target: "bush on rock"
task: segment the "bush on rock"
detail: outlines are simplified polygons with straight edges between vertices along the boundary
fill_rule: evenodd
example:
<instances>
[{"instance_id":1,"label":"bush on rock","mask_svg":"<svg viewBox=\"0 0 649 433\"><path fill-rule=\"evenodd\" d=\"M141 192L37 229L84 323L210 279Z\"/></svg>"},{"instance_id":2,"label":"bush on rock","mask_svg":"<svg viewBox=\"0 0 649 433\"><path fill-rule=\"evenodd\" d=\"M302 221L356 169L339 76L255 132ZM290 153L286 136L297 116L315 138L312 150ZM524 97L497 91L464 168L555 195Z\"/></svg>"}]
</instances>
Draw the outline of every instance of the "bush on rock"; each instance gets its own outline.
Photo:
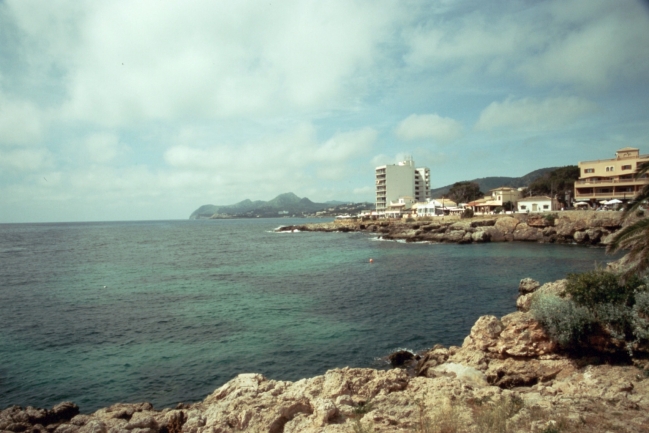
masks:
<instances>
[{"instance_id":1,"label":"bush on rock","mask_svg":"<svg viewBox=\"0 0 649 433\"><path fill-rule=\"evenodd\" d=\"M596 349L611 348L625 349L631 354L641 343L649 341L649 294L644 280L636 276L631 277L622 282L618 275L602 270L596 270L580 274L569 274L565 290L562 296L539 294L534 297L531 304L531 311L535 319L543 326L550 337L566 349L573 350L591 345L594 335L602 335L606 337L606 344Z\"/></svg>"}]
</instances>

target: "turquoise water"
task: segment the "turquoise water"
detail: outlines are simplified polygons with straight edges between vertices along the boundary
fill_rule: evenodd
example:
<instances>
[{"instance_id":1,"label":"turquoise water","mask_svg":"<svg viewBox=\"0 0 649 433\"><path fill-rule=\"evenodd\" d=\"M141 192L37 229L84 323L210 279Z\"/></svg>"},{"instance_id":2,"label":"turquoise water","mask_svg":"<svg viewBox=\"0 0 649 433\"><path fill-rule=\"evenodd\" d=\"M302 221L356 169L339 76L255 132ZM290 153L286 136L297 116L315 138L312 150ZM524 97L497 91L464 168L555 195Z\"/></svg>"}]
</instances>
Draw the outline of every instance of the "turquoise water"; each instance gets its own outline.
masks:
<instances>
[{"instance_id":1,"label":"turquoise water","mask_svg":"<svg viewBox=\"0 0 649 433\"><path fill-rule=\"evenodd\" d=\"M85 413L116 402L150 401L158 408L201 399L240 372L259 372L273 379L292 380L324 373L327 369L345 366L383 367L381 358L398 348L423 349L437 343L460 345L478 316L486 314L503 315L514 310L518 283L525 276L545 282L565 277L567 273L592 269L595 263L613 259L601 249L570 246L512 243L461 245L408 244L380 241L362 233L273 233L273 227L306 221L285 219L230 220L0 225L0 409L12 404L49 407L63 400L73 400Z\"/></svg>"}]
</instances>

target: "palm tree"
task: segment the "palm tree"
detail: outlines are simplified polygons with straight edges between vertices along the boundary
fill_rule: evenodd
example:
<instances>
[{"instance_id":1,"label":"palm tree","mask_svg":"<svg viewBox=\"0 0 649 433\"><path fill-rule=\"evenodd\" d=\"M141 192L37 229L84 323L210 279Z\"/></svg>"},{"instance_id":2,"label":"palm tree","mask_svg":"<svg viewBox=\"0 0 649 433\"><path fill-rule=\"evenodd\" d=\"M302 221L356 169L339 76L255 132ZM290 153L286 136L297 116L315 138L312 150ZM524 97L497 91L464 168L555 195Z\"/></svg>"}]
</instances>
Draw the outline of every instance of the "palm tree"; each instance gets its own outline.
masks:
<instances>
[{"instance_id":1,"label":"palm tree","mask_svg":"<svg viewBox=\"0 0 649 433\"><path fill-rule=\"evenodd\" d=\"M627 266L625 270L622 274L622 279L626 279L632 275L644 274L649 268L649 218L646 217L624 228L615 234L612 241L607 247L607 252L612 253L616 252L622 249L628 249L629 251L626 257ZM649 199L649 183L643 187L643 189L625 207L622 217L622 221L626 220L633 212L639 208L641 204ZM639 164L635 177L638 177L649 172L649 161Z\"/></svg>"}]
</instances>

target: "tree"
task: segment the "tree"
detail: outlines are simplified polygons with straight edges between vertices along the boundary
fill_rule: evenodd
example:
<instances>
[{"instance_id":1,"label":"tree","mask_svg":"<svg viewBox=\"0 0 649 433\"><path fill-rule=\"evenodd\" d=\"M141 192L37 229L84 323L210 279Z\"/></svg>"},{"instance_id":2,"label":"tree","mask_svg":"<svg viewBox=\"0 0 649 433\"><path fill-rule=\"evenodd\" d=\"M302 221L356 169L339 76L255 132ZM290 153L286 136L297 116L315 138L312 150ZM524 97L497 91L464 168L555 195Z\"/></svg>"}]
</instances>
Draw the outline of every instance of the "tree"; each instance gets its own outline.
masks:
<instances>
[{"instance_id":1,"label":"tree","mask_svg":"<svg viewBox=\"0 0 649 433\"><path fill-rule=\"evenodd\" d=\"M574 183L579 178L580 174L578 166L565 166L546 173L533 181L528 188L528 192L532 195L545 195L555 197L566 206L567 204L566 195L571 195L574 188Z\"/></svg>"},{"instance_id":2,"label":"tree","mask_svg":"<svg viewBox=\"0 0 649 433\"><path fill-rule=\"evenodd\" d=\"M607 247L607 252L613 253L623 249L628 249L629 251L626 257L627 264L626 269L622 275L623 281L635 275L639 275L645 273L649 268L649 218L645 217L617 232L614 236L612 241ZM647 183L634 199L625 205L625 209L622 215L622 221L626 221L633 212L639 210L640 205L649 199L649 185ZM635 176L637 178L649 172L649 162L644 162L638 166Z\"/></svg>"},{"instance_id":3,"label":"tree","mask_svg":"<svg viewBox=\"0 0 649 433\"><path fill-rule=\"evenodd\" d=\"M485 195L480 191L480 186L475 182L463 181L454 183L445 197L452 200L457 203L467 203L474 200L479 199Z\"/></svg>"}]
</instances>

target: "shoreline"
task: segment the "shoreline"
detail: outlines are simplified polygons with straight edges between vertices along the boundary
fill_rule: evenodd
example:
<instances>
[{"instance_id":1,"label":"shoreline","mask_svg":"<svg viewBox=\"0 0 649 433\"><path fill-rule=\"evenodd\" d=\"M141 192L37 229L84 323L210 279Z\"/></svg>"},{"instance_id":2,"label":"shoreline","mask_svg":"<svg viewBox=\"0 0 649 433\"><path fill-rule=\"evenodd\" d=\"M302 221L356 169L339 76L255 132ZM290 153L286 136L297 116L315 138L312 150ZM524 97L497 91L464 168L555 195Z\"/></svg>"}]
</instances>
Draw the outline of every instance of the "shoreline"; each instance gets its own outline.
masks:
<instances>
[{"instance_id":1,"label":"shoreline","mask_svg":"<svg viewBox=\"0 0 649 433\"><path fill-rule=\"evenodd\" d=\"M424 217L419 219L397 220L338 220L328 223L311 223L279 227L276 231L281 232L311 231L330 232L364 232L378 235L380 239L410 242L449 243L465 244L472 243L503 242L532 242L604 246L608 244L613 234L625 225L635 222L636 218L632 217L621 223L621 212L609 211L559 211L541 214L523 214L487 215L464 219L456 216L434 217Z\"/></svg>"},{"instance_id":2,"label":"shoreline","mask_svg":"<svg viewBox=\"0 0 649 433\"><path fill-rule=\"evenodd\" d=\"M649 362L644 358L634 365L594 359L592 355L571 356L561 351L529 313L529 301L533 293L561 293L567 280L559 280L542 285L528 278L520 281L517 311L499 318L489 315L478 318L461 346L434 346L418 359L403 356L399 362L405 367L382 370L367 368L336 368L321 375L292 382L268 379L256 373L240 374L199 402L155 410L150 403L117 403L88 414L80 414L77 406L70 402L61 403L51 410L11 407L0 412L0 431L43 433L229 433L240 431L284 433L347 432L355 431L406 432L417 431L422 422L445 411L460 417L469 430L479 432L479 414L504 402L517 403L517 413L504 421L514 426L522 426L507 431L612 431L645 432L649 421ZM564 430L546 430L558 425L564 426Z\"/></svg>"}]
</instances>

